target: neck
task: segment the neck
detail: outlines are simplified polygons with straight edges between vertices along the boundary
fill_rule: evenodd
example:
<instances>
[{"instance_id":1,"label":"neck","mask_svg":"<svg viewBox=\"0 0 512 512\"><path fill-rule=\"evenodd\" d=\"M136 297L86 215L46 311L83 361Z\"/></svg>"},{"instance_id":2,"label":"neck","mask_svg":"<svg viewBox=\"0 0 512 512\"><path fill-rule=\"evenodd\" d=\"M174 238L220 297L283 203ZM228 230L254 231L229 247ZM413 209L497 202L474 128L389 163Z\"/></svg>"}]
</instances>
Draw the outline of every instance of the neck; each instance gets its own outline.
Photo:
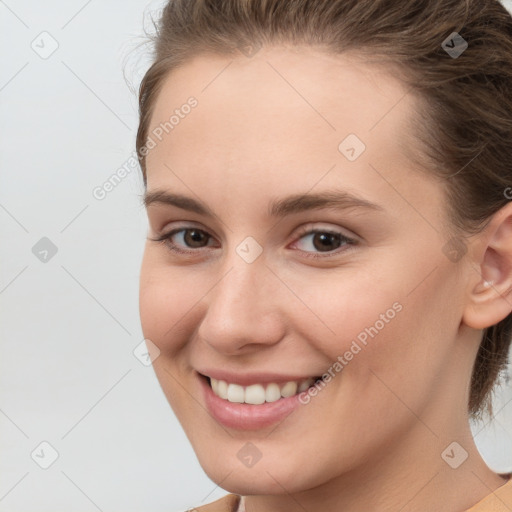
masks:
<instances>
[{"instance_id":1,"label":"neck","mask_svg":"<svg viewBox=\"0 0 512 512\"><path fill-rule=\"evenodd\" d=\"M408 431L405 438L401 432L385 451L378 455L373 453L364 464L317 487L294 494L263 496L246 496L245 501L246 512L317 512L328 510L342 510L346 512L374 511L383 512L430 512L434 510L441 512L450 512L466 510L506 483L507 479L491 471L481 457L474 442L468 421L456 428L446 420L457 415L453 414L437 420L431 416L428 421L419 419L415 421L415 427ZM458 467L454 468L465 456L464 450L468 456ZM452 445L454 441L459 445Z\"/></svg>"}]
</instances>

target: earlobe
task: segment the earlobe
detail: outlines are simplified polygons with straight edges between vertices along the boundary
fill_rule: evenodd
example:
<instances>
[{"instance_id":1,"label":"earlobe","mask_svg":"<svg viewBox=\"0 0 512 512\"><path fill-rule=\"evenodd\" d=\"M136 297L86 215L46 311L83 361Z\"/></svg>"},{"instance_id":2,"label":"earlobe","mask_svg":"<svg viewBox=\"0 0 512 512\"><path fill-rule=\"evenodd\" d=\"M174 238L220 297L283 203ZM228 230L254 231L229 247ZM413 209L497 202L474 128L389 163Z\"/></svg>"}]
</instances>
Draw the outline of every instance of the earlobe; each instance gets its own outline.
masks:
<instances>
[{"instance_id":1,"label":"earlobe","mask_svg":"<svg viewBox=\"0 0 512 512\"><path fill-rule=\"evenodd\" d=\"M509 203L494 215L493 219L479 236L483 244L478 252L479 257L472 262L474 275L467 303L462 320L465 324L475 329L484 329L496 324L508 316L512 310L512 203Z\"/></svg>"}]
</instances>

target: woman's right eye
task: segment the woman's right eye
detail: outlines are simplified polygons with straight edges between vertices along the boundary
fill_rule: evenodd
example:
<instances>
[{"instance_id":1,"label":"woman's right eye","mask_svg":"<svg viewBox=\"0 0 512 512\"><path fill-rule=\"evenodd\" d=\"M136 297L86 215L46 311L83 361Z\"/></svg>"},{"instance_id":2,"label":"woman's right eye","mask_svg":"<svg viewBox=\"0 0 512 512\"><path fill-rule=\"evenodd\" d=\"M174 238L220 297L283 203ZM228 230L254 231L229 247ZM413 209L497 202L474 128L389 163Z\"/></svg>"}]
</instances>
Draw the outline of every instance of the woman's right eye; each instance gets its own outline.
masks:
<instances>
[{"instance_id":1,"label":"woman's right eye","mask_svg":"<svg viewBox=\"0 0 512 512\"><path fill-rule=\"evenodd\" d=\"M213 239L206 231L193 227L188 228L179 228L163 234L151 240L163 243L171 250L178 253L186 253L188 254L196 252L195 249L200 249L207 246L208 241Z\"/></svg>"}]
</instances>

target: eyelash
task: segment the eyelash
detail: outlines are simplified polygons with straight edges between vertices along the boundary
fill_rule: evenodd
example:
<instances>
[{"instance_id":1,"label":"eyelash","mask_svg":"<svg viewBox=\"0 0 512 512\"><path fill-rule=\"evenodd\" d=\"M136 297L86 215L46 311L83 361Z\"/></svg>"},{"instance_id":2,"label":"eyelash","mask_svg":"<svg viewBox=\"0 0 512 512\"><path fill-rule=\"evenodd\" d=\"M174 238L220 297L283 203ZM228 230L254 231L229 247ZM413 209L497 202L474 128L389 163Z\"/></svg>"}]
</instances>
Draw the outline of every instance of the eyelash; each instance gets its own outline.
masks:
<instances>
[{"instance_id":1,"label":"eyelash","mask_svg":"<svg viewBox=\"0 0 512 512\"><path fill-rule=\"evenodd\" d=\"M340 232L329 229L311 229L304 227L298 232L298 241L306 235L315 234L322 234L339 235L341 245L335 250L323 253L319 252L302 251L307 257L316 259L321 258L327 258L335 256L342 252L348 251L347 247L359 244L355 239L347 237ZM155 238L150 238L150 240L164 244L170 250L178 254L187 255L191 255L206 247L191 249L184 249L180 248L175 244L170 241L174 235L183 231L196 230L205 234L208 238L208 242L212 237L206 231L192 226L173 229L169 233L164 233Z\"/></svg>"}]
</instances>

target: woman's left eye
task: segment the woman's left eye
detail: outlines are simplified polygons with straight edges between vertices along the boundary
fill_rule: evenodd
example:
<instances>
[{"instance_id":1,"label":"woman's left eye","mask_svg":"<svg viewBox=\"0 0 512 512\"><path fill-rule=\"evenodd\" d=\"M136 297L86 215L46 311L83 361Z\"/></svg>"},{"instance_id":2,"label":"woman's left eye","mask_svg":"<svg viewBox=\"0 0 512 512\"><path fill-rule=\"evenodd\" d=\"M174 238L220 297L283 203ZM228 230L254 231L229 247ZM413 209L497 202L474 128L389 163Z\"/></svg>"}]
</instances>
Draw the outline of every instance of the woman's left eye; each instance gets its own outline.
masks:
<instances>
[{"instance_id":1,"label":"woman's left eye","mask_svg":"<svg viewBox=\"0 0 512 512\"><path fill-rule=\"evenodd\" d=\"M346 237L340 232L328 230L322 230L310 230L297 241L293 245L298 247L301 251L309 253L310 252L329 253L324 256L331 256L334 252L335 254L340 253L339 248L348 245L354 245L357 243L354 239ZM313 257L319 257L316 253Z\"/></svg>"}]
</instances>

